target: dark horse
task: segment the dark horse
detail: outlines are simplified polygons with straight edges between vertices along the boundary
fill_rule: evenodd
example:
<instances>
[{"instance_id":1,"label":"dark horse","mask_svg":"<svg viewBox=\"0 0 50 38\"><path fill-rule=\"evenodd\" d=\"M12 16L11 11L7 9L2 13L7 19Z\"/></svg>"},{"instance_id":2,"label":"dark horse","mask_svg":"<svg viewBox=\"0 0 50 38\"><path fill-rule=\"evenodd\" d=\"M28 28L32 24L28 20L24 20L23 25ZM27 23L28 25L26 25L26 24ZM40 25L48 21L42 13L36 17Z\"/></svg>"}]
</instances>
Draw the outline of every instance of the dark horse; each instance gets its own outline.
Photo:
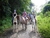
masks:
<instances>
[{"instance_id":1,"label":"dark horse","mask_svg":"<svg viewBox=\"0 0 50 38\"><path fill-rule=\"evenodd\" d=\"M25 26L25 31L27 28L27 21L23 16L19 15L17 15L16 18L17 18L17 22L18 24L22 24L22 29L23 27L23 23Z\"/></svg>"}]
</instances>

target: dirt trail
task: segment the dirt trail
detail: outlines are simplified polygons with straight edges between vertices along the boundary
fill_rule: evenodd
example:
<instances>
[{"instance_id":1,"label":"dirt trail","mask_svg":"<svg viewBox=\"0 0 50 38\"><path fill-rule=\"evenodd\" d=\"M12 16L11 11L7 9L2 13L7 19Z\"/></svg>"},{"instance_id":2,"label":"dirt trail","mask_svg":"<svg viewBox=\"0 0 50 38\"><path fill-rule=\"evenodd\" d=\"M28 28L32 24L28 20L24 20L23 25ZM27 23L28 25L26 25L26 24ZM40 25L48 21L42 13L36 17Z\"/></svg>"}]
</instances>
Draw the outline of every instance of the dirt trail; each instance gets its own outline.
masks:
<instances>
[{"instance_id":1,"label":"dirt trail","mask_svg":"<svg viewBox=\"0 0 50 38\"><path fill-rule=\"evenodd\" d=\"M39 35L37 27L36 28L34 33L32 30L32 25L27 25L27 29L28 30L24 31L23 30L17 33L11 34L13 33L10 34L5 35L7 36L0 37L1 38L41 38L41 36Z\"/></svg>"}]
</instances>

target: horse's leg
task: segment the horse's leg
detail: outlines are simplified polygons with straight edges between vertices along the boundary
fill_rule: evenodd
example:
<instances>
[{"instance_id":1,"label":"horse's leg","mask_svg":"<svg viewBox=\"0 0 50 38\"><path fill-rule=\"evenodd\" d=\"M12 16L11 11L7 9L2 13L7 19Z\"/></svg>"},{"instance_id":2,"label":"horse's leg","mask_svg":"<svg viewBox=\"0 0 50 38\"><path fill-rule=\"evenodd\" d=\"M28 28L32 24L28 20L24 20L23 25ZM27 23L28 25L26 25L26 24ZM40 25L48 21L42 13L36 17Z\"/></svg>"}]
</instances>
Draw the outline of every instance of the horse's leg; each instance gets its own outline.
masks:
<instances>
[{"instance_id":1,"label":"horse's leg","mask_svg":"<svg viewBox=\"0 0 50 38\"><path fill-rule=\"evenodd\" d=\"M33 30L34 26L32 23L32 32L34 29Z\"/></svg>"},{"instance_id":2,"label":"horse's leg","mask_svg":"<svg viewBox=\"0 0 50 38\"><path fill-rule=\"evenodd\" d=\"M35 22L34 24L34 33L35 31Z\"/></svg>"},{"instance_id":3,"label":"horse's leg","mask_svg":"<svg viewBox=\"0 0 50 38\"><path fill-rule=\"evenodd\" d=\"M27 25L25 23L25 31L27 29Z\"/></svg>"},{"instance_id":4,"label":"horse's leg","mask_svg":"<svg viewBox=\"0 0 50 38\"><path fill-rule=\"evenodd\" d=\"M30 25L31 23L31 18L30 20Z\"/></svg>"},{"instance_id":5,"label":"horse's leg","mask_svg":"<svg viewBox=\"0 0 50 38\"><path fill-rule=\"evenodd\" d=\"M33 21L32 30L33 31L35 32L35 21Z\"/></svg>"},{"instance_id":6,"label":"horse's leg","mask_svg":"<svg viewBox=\"0 0 50 38\"><path fill-rule=\"evenodd\" d=\"M22 22L22 30L24 30L24 27Z\"/></svg>"},{"instance_id":7,"label":"horse's leg","mask_svg":"<svg viewBox=\"0 0 50 38\"><path fill-rule=\"evenodd\" d=\"M13 25L13 30L14 34L16 32L18 32L18 27L16 22L14 22Z\"/></svg>"},{"instance_id":8,"label":"horse's leg","mask_svg":"<svg viewBox=\"0 0 50 38\"><path fill-rule=\"evenodd\" d=\"M22 24L22 30L26 30L27 26L26 28L26 24ZM25 26L25 27L24 28L24 26Z\"/></svg>"},{"instance_id":9,"label":"horse's leg","mask_svg":"<svg viewBox=\"0 0 50 38\"><path fill-rule=\"evenodd\" d=\"M18 33L19 30L17 29L19 28L17 24L16 25L16 32Z\"/></svg>"},{"instance_id":10,"label":"horse's leg","mask_svg":"<svg viewBox=\"0 0 50 38\"><path fill-rule=\"evenodd\" d=\"M24 30L24 25L22 20L21 22L22 26L22 30Z\"/></svg>"},{"instance_id":11,"label":"horse's leg","mask_svg":"<svg viewBox=\"0 0 50 38\"><path fill-rule=\"evenodd\" d=\"M27 22L26 20L25 27L25 31L27 28Z\"/></svg>"}]
</instances>

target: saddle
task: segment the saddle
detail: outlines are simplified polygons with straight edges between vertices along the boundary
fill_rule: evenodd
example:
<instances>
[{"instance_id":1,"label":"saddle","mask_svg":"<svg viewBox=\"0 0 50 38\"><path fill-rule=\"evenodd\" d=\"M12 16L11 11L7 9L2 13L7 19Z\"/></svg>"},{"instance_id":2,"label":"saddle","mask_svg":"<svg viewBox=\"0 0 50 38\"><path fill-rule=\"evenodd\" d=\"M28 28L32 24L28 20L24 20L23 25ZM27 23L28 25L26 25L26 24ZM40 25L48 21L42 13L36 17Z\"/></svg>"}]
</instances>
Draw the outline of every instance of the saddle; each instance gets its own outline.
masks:
<instances>
[{"instance_id":1,"label":"saddle","mask_svg":"<svg viewBox=\"0 0 50 38\"><path fill-rule=\"evenodd\" d=\"M27 17L23 17L27 20L29 18Z\"/></svg>"}]
</instances>

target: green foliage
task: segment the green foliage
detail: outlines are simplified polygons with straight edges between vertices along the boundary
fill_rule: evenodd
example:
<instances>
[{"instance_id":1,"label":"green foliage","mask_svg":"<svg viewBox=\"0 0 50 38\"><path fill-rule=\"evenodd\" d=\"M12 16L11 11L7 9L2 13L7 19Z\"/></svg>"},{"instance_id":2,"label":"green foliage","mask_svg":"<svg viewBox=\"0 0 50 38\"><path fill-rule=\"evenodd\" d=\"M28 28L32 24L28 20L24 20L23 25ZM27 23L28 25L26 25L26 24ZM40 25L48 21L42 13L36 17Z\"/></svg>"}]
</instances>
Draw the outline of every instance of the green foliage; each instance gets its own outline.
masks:
<instances>
[{"instance_id":1,"label":"green foliage","mask_svg":"<svg viewBox=\"0 0 50 38\"><path fill-rule=\"evenodd\" d=\"M50 11L50 0L49 2L45 4L42 8L44 8L40 11L44 14L48 11Z\"/></svg>"},{"instance_id":2,"label":"green foliage","mask_svg":"<svg viewBox=\"0 0 50 38\"><path fill-rule=\"evenodd\" d=\"M50 17L50 11L49 11L45 13L44 16L46 17Z\"/></svg>"},{"instance_id":3,"label":"green foliage","mask_svg":"<svg viewBox=\"0 0 50 38\"><path fill-rule=\"evenodd\" d=\"M27 11L31 9L26 8L29 7L30 3L31 0L0 0L0 12L2 13L0 13L2 16L3 18L3 16L7 17L7 16L11 16L11 15L14 11L14 9L18 10L16 11L18 15L19 14L23 14L21 13L25 10L24 9ZM7 14L8 14L9 15L7 15Z\"/></svg>"},{"instance_id":4,"label":"green foliage","mask_svg":"<svg viewBox=\"0 0 50 38\"><path fill-rule=\"evenodd\" d=\"M21 14L24 10L25 8L26 11L30 9L27 8L28 5L28 8L30 4L30 0L11 0L13 1L9 0L9 3L11 7L12 12L15 8L17 10L17 14ZM12 6L13 6L13 7L12 8Z\"/></svg>"},{"instance_id":5,"label":"green foliage","mask_svg":"<svg viewBox=\"0 0 50 38\"><path fill-rule=\"evenodd\" d=\"M44 15L47 11L50 11L50 4L48 4L44 7L43 12Z\"/></svg>"},{"instance_id":6,"label":"green foliage","mask_svg":"<svg viewBox=\"0 0 50 38\"><path fill-rule=\"evenodd\" d=\"M42 11L37 17L37 23L39 31L40 32L42 37L45 38L50 38L50 1L46 4L48 5L45 5Z\"/></svg>"},{"instance_id":7,"label":"green foliage","mask_svg":"<svg viewBox=\"0 0 50 38\"><path fill-rule=\"evenodd\" d=\"M2 20L2 24L4 25L0 26L0 33L3 33L4 31L12 26L11 18L4 18L6 19Z\"/></svg>"},{"instance_id":8,"label":"green foliage","mask_svg":"<svg viewBox=\"0 0 50 38\"><path fill-rule=\"evenodd\" d=\"M50 4L50 1L47 3Z\"/></svg>"},{"instance_id":9,"label":"green foliage","mask_svg":"<svg viewBox=\"0 0 50 38\"><path fill-rule=\"evenodd\" d=\"M4 32L6 29L10 28L12 24L11 25L12 19L11 21L12 15L12 14L14 11L14 9L18 10L16 12L19 14L23 14L21 13L25 10L24 9L27 11L31 9L26 8L29 7L30 3L31 0L0 0L0 33Z\"/></svg>"},{"instance_id":10,"label":"green foliage","mask_svg":"<svg viewBox=\"0 0 50 38\"><path fill-rule=\"evenodd\" d=\"M39 31L40 32L42 37L45 38L50 38L50 18L49 14L50 12L48 12L46 13L49 15L45 16L41 14L38 16L37 17L37 23Z\"/></svg>"},{"instance_id":11,"label":"green foliage","mask_svg":"<svg viewBox=\"0 0 50 38\"><path fill-rule=\"evenodd\" d=\"M3 10L5 14L6 18L7 17L11 16L11 12L12 14L11 9L9 6L3 6Z\"/></svg>"}]
</instances>

